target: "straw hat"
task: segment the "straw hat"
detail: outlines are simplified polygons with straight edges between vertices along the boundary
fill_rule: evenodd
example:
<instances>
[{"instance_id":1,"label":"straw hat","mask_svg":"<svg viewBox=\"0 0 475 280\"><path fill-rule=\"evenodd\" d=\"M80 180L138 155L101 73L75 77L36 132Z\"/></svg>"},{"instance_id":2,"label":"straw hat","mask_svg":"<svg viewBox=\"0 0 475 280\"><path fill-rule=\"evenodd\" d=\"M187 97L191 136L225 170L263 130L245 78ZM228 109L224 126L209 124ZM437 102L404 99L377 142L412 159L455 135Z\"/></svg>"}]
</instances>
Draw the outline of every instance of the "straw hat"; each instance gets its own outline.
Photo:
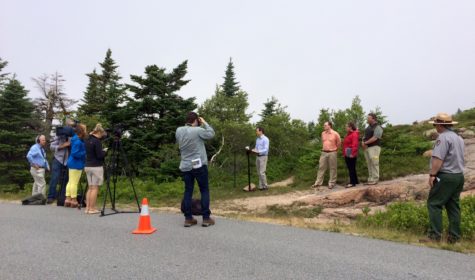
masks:
<instances>
[{"instance_id":1,"label":"straw hat","mask_svg":"<svg viewBox=\"0 0 475 280\"><path fill-rule=\"evenodd\" d=\"M453 122L452 116L449 115L445 113L438 113L435 117L431 118L434 120L429 121L430 124L443 125L451 125L458 124L458 122L454 121Z\"/></svg>"}]
</instances>

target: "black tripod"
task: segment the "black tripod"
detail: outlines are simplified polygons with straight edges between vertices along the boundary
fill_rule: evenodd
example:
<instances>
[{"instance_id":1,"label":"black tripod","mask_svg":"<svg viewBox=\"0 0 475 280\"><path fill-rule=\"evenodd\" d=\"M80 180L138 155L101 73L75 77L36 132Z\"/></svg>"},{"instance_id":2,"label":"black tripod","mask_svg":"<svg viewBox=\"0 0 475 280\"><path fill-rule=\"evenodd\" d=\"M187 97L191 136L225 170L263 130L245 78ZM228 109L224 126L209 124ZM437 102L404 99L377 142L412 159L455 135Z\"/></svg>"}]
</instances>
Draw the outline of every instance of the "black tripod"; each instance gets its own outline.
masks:
<instances>
[{"instance_id":1,"label":"black tripod","mask_svg":"<svg viewBox=\"0 0 475 280\"><path fill-rule=\"evenodd\" d=\"M121 136L118 132L114 135L108 151L111 153L108 163L106 163L106 189L104 194L104 198L103 205L101 212L101 216L111 215L121 213L140 213L141 209L135 188L133 182L131 174L127 174L130 170L127 158L122 146L121 139L120 141ZM133 190L138 209L138 212L134 211L120 211L116 209L116 185L120 171L123 171L128 179ZM105 209L108 195L110 197L112 213L105 213ZM112 189L111 189L111 180L112 182Z\"/></svg>"},{"instance_id":2,"label":"black tripod","mask_svg":"<svg viewBox=\"0 0 475 280\"><path fill-rule=\"evenodd\" d=\"M251 174L250 167L251 169L250 159L250 155L254 153L250 148L247 148L246 151L247 156L248 176L248 191L254 191L251 187Z\"/></svg>"}]
</instances>

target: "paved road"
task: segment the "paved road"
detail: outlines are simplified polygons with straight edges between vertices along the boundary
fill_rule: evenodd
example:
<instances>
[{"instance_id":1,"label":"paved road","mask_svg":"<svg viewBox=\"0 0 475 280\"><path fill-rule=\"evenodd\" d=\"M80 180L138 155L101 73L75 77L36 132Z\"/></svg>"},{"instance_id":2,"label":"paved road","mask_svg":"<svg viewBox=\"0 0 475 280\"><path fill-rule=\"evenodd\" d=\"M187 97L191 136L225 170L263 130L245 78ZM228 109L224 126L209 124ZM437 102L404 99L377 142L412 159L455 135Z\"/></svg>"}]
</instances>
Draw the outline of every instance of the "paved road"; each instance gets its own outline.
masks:
<instances>
[{"instance_id":1,"label":"paved road","mask_svg":"<svg viewBox=\"0 0 475 280\"><path fill-rule=\"evenodd\" d=\"M152 222L159 230L153 235L134 235L130 233L137 225L138 214L122 214L103 217L85 215L77 210L51 206L24 206L0 202L0 279L218 279L452 279L475 279L475 256L332 233L281 226L230 220L218 218L216 226L208 228L197 226L189 228L182 227L183 218L179 215L152 213Z\"/></svg>"}]
</instances>

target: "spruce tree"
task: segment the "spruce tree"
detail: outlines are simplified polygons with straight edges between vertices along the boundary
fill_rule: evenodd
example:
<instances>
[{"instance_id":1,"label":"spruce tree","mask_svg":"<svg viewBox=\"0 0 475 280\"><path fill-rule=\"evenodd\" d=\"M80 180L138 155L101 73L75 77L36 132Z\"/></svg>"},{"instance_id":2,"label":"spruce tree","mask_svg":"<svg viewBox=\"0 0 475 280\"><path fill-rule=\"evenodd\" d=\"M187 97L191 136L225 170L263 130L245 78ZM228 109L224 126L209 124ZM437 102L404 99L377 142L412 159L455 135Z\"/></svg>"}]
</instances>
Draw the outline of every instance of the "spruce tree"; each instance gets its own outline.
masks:
<instances>
[{"instance_id":1,"label":"spruce tree","mask_svg":"<svg viewBox=\"0 0 475 280\"><path fill-rule=\"evenodd\" d=\"M240 89L239 84L235 79L234 66L231 57L230 60L227 66L227 68L225 72L224 82L222 86L223 92L227 97L232 97L236 96Z\"/></svg>"},{"instance_id":2,"label":"spruce tree","mask_svg":"<svg viewBox=\"0 0 475 280\"><path fill-rule=\"evenodd\" d=\"M149 160L152 168L158 168L163 160L160 155L162 146L175 143L175 131L177 127L184 125L186 113L195 109L196 105L193 98L184 99L176 93L190 81L183 79L187 73L187 60L168 73L165 68L161 68L155 65L146 66L144 76L135 75L131 75L132 84L127 85L128 89L133 93L133 97L127 104L123 122L130 134L129 138L131 142L140 144L133 147L134 151L130 153L135 157L135 161L144 164L143 160L151 156Z\"/></svg>"},{"instance_id":3,"label":"spruce tree","mask_svg":"<svg viewBox=\"0 0 475 280\"><path fill-rule=\"evenodd\" d=\"M89 79L89 84L84 94L83 103L79 108L80 114L90 117L95 117L103 120L112 126L122 121L122 117L121 116L126 98L125 86L120 82L121 78L118 72L118 67L112 57L112 51L108 49L103 62L98 64L101 66L100 73L97 73L95 69L92 73L86 74Z\"/></svg>"},{"instance_id":4,"label":"spruce tree","mask_svg":"<svg viewBox=\"0 0 475 280\"><path fill-rule=\"evenodd\" d=\"M20 82L13 77L7 83L4 88L0 90L0 186L8 184L17 184L22 190L25 184L31 180L28 170L28 164L25 158L30 146L34 144L34 130L31 128L32 114L34 107L29 98L27 98L28 91L22 86Z\"/></svg>"},{"instance_id":5,"label":"spruce tree","mask_svg":"<svg viewBox=\"0 0 475 280\"><path fill-rule=\"evenodd\" d=\"M80 114L89 116L96 114L102 109L103 103L101 103L99 92L99 76L95 68L92 73L87 74L89 81L86 91L84 93L83 99L81 99L82 103L78 108Z\"/></svg>"},{"instance_id":6,"label":"spruce tree","mask_svg":"<svg viewBox=\"0 0 475 280\"><path fill-rule=\"evenodd\" d=\"M2 73L2 70L7 66L8 62L3 60L0 56L0 88L2 88L4 84L5 79L6 81L7 75L10 73Z\"/></svg>"}]
</instances>

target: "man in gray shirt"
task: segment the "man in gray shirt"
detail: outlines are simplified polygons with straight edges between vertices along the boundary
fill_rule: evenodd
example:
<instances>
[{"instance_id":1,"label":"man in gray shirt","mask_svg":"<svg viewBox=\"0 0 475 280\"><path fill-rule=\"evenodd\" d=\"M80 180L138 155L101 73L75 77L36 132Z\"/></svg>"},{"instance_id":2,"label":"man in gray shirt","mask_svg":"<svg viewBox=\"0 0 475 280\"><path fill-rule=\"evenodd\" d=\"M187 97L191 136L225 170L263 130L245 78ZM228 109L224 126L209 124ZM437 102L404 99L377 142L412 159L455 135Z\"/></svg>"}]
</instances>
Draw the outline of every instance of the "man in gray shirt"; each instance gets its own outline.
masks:
<instances>
[{"instance_id":1,"label":"man in gray shirt","mask_svg":"<svg viewBox=\"0 0 475 280\"><path fill-rule=\"evenodd\" d=\"M207 227L215 224L215 220L210 217L211 213L209 208L210 202L208 174L208 161L204 141L213 138L215 133L212 127L208 125L204 119L200 117L194 112L188 112L186 119L186 125L176 129L176 139L179 146L181 156L180 169L182 172L185 185L184 200L184 209L185 221L184 226L187 227L197 224L197 220L192 217L192 198L195 178L198 183L201 195L201 206L203 218L202 226Z\"/></svg>"},{"instance_id":2,"label":"man in gray shirt","mask_svg":"<svg viewBox=\"0 0 475 280\"><path fill-rule=\"evenodd\" d=\"M53 140L50 145L50 151L54 152L54 156L52 164L52 170L49 185L48 198L47 203L49 204L53 203L57 196L56 188L59 181L60 183L60 196L64 197L65 193L66 185L68 181L68 174L67 161L69 154L68 147L69 149L70 144L69 140L67 136L55 136Z\"/></svg>"},{"instance_id":3,"label":"man in gray shirt","mask_svg":"<svg viewBox=\"0 0 475 280\"><path fill-rule=\"evenodd\" d=\"M422 242L439 242L442 234L442 210L445 206L449 221L449 230L447 240L448 243L454 243L458 241L461 235L460 224L460 195L463 189L464 181L464 143L461 137L452 130L452 126L458 123L453 121L450 115L443 113L439 113L432 122L439 134L434 146L430 166L429 182L430 190L427 205L429 214L430 226L428 233L428 238L419 240Z\"/></svg>"}]
</instances>

